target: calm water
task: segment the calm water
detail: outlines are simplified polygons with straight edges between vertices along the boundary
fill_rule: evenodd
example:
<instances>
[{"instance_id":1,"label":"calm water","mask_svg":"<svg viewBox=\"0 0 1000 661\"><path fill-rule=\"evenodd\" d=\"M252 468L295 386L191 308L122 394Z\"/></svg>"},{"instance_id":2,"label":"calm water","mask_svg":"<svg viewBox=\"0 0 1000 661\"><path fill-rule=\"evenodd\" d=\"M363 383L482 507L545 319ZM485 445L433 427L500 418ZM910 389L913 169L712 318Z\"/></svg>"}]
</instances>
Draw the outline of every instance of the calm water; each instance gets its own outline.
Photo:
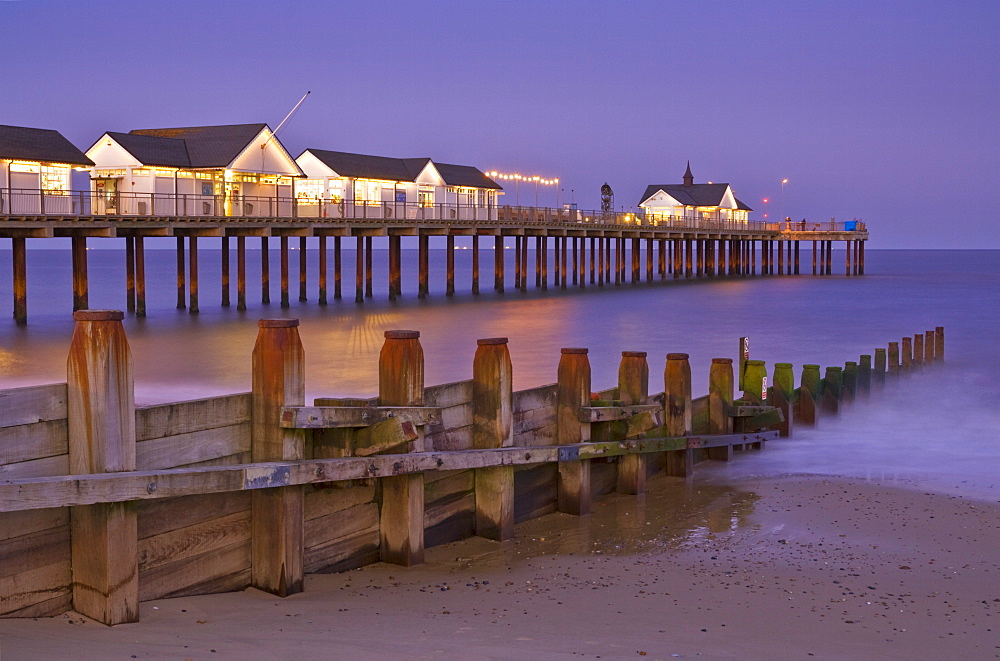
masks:
<instances>
[{"instance_id":1,"label":"calm water","mask_svg":"<svg viewBox=\"0 0 1000 661\"><path fill-rule=\"evenodd\" d=\"M817 431L799 432L794 440L773 444L766 452L717 469L722 475L794 472L848 474L951 490L997 499L1000 489L1000 402L998 329L1000 325L1000 251L868 251L866 277L777 277L660 283L553 290L550 270L549 291L513 291L513 253L507 255L507 294L492 293L492 250L481 252L481 296L470 295L471 251L457 252L457 296L444 297L443 252L431 256L431 298L416 299L416 251L404 251L403 298L394 304L386 301L385 251L375 253L375 297L362 305L353 303L354 251L344 250L344 300L333 302L332 255L329 306L316 305L316 255L309 251L309 302L298 303L298 252L291 257L292 306L284 311L278 304L278 252L271 253L271 305L260 305L259 252L248 251L248 312L219 308L219 251L200 250L201 314L175 310L174 252L147 251L147 319L125 319L135 362L137 401L152 403L249 390L251 353L258 318L297 316L307 357L308 396L365 396L377 392L377 357L384 329L419 329L426 358L426 383L433 384L470 378L477 337L509 336L516 389L554 382L560 346L589 346L595 389L615 385L621 350L644 350L650 354L651 389L658 390L666 352L690 353L697 395L705 391L710 358L736 355L738 337L749 335L753 358L796 364L840 365L891 341L939 326L946 327L947 367L911 379L873 405L861 407ZM29 250L29 326L20 329L11 321L10 252L0 251L0 388L65 380L65 355L72 329L69 252ZM124 308L124 258L119 250L90 251L91 308ZM843 254L835 254L835 265L843 272Z\"/></svg>"}]
</instances>

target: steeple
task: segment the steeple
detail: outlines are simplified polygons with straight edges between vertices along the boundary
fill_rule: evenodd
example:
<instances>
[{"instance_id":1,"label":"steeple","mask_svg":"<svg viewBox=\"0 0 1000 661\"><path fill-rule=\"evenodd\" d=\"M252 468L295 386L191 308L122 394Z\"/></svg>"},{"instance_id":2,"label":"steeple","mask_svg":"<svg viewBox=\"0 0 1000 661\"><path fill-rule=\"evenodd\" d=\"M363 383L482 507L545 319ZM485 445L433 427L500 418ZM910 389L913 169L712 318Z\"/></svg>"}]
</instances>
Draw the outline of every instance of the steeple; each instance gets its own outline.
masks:
<instances>
[{"instance_id":1,"label":"steeple","mask_svg":"<svg viewBox=\"0 0 1000 661\"><path fill-rule=\"evenodd\" d=\"M691 172L690 165L690 160L687 163L687 168L683 178L684 186L693 186L693 176Z\"/></svg>"}]
</instances>

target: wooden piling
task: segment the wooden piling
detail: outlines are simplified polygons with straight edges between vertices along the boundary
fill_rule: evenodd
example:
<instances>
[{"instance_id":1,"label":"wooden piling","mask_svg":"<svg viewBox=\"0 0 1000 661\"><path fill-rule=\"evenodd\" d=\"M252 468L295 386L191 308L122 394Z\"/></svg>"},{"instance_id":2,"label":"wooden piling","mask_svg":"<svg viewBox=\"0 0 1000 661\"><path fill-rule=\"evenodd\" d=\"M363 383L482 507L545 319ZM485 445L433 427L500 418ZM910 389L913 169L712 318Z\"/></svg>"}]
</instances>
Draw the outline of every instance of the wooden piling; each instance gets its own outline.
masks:
<instances>
[{"instance_id":1,"label":"wooden piling","mask_svg":"<svg viewBox=\"0 0 1000 661\"><path fill-rule=\"evenodd\" d=\"M646 352L634 351L623 351L618 374L618 398L624 406L646 404L648 399L649 371ZM645 492L647 469L647 454L626 454L619 459L616 482L616 492L626 494L639 494Z\"/></svg>"},{"instance_id":2,"label":"wooden piling","mask_svg":"<svg viewBox=\"0 0 1000 661\"><path fill-rule=\"evenodd\" d=\"M504 237L499 234L494 237L494 290L502 294L505 289L505 274Z\"/></svg>"},{"instance_id":3,"label":"wooden piling","mask_svg":"<svg viewBox=\"0 0 1000 661\"><path fill-rule=\"evenodd\" d=\"M143 319L146 315L146 290L145 265L144 238L140 235L135 236L135 262L136 284L136 316Z\"/></svg>"},{"instance_id":4,"label":"wooden piling","mask_svg":"<svg viewBox=\"0 0 1000 661\"><path fill-rule=\"evenodd\" d=\"M479 235L474 233L471 237L472 247L472 275L471 292L474 296L480 294L479 283Z\"/></svg>"},{"instance_id":5,"label":"wooden piling","mask_svg":"<svg viewBox=\"0 0 1000 661\"><path fill-rule=\"evenodd\" d=\"M261 302L266 305L270 303L270 267L268 237L261 237Z\"/></svg>"},{"instance_id":6,"label":"wooden piling","mask_svg":"<svg viewBox=\"0 0 1000 661\"><path fill-rule=\"evenodd\" d=\"M228 235L221 238L221 272L220 276L221 302L222 307L230 307L230 244Z\"/></svg>"},{"instance_id":7,"label":"wooden piling","mask_svg":"<svg viewBox=\"0 0 1000 661\"><path fill-rule=\"evenodd\" d=\"M429 292L429 235L423 234L418 235L418 298L423 298L427 296Z\"/></svg>"},{"instance_id":8,"label":"wooden piling","mask_svg":"<svg viewBox=\"0 0 1000 661\"><path fill-rule=\"evenodd\" d=\"M584 442L590 439L589 423L580 422L579 415L581 407L590 405L591 373L587 348L562 348L558 368L557 391L557 440L560 445ZM558 510L569 514L584 515L589 513L591 504L590 459L576 459L558 462Z\"/></svg>"},{"instance_id":9,"label":"wooden piling","mask_svg":"<svg viewBox=\"0 0 1000 661\"><path fill-rule=\"evenodd\" d=\"M186 309L186 303L185 255L184 240L184 236L176 236L176 280L177 292L176 309Z\"/></svg>"},{"instance_id":10,"label":"wooden piling","mask_svg":"<svg viewBox=\"0 0 1000 661\"><path fill-rule=\"evenodd\" d=\"M446 296L454 295L455 291L455 236L449 233L446 238Z\"/></svg>"},{"instance_id":11,"label":"wooden piling","mask_svg":"<svg viewBox=\"0 0 1000 661\"><path fill-rule=\"evenodd\" d=\"M512 367L506 338L478 339L473 365L473 447L479 450L513 446L513 412ZM514 538L514 470L512 465L475 469L475 488L476 510L475 529L478 536L501 541Z\"/></svg>"},{"instance_id":12,"label":"wooden piling","mask_svg":"<svg viewBox=\"0 0 1000 661\"><path fill-rule=\"evenodd\" d=\"M855 394L857 399L867 399L871 393L872 371L872 355L861 355L859 359L857 374L857 389Z\"/></svg>"},{"instance_id":13,"label":"wooden piling","mask_svg":"<svg viewBox=\"0 0 1000 661\"><path fill-rule=\"evenodd\" d=\"M325 306L328 302L327 291L328 278L327 257L327 239L326 235L318 235L318 303Z\"/></svg>"},{"instance_id":14,"label":"wooden piling","mask_svg":"<svg viewBox=\"0 0 1000 661\"><path fill-rule=\"evenodd\" d=\"M398 235L391 234L388 236L389 250L389 258L388 297L390 301L396 300L397 296L401 294L401 237Z\"/></svg>"},{"instance_id":15,"label":"wooden piling","mask_svg":"<svg viewBox=\"0 0 1000 661\"><path fill-rule=\"evenodd\" d=\"M290 305L289 292L289 248L287 236L281 236L279 240L280 266L280 306L287 309Z\"/></svg>"},{"instance_id":16,"label":"wooden piling","mask_svg":"<svg viewBox=\"0 0 1000 661\"><path fill-rule=\"evenodd\" d=\"M356 238L356 288L355 303L361 303L364 301L364 237L359 234Z\"/></svg>"},{"instance_id":17,"label":"wooden piling","mask_svg":"<svg viewBox=\"0 0 1000 661\"><path fill-rule=\"evenodd\" d=\"M589 278L590 284L595 284L596 275L595 266L596 266L595 253L599 252L598 238L590 237L589 266Z\"/></svg>"},{"instance_id":18,"label":"wooden piling","mask_svg":"<svg viewBox=\"0 0 1000 661\"><path fill-rule=\"evenodd\" d=\"M342 249L340 236L334 236L334 298L339 301L342 297Z\"/></svg>"},{"instance_id":19,"label":"wooden piling","mask_svg":"<svg viewBox=\"0 0 1000 661\"><path fill-rule=\"evenodd\" d=\"M845 363L842 375L843 383L842 396L841 398L844 405L850 405L855 401L857 389L858 364L852 360Z\"/></svg>"},{"instance_id":20,"label":"wooden piling","mask_svg":"<svg viewBox=\"0 0 1000 661\"><path fill-rule=\"evenodd\" d=\"M135 470L135 415L131 352L122 326L123 312L102 310L85 311L74 312L75 326L67 363L67 394L69 473L88 474ZM71 507L71 554L74 610L107 625L138 621L138 563L136 503L132 501Z\"/></svg>"},{"instance_id":21,"label":"wooden piling","mask_svg":"<svg viewBox=\"0 0 1000 661\"><path fill-rule=\"evenodd\" d=\"M816 426L818 418L818 404L822 395L822 381L820 375L820 367L816 364L803 364L800 383L796 422L805 426Z\"/></svg>"},{"instance_id":22,"label":"wooden piling","mask_svg":"<svg viewBox=\"0 0 1000 661\"><path fill-rule=\"evenodd\" d=\"M667 239L658 239L657 259L658 261L657 270L661 280L665 279L667 271Z\"/></svg>"},{"instance_id":23,"label":"wooden piling","mask_svg":"<svg viewBox=\"0 0 1000 661\"><path fill-rule=\"evenodd\" d=\"M820 400L820 409L824 415L837 416L839 413L843 387L843 368L836 366L834 367L827 367L822 386L822 394Z\"/></svg>"},{"instance_id":24,"label":"wooden piling","mask_svg":"<svg viewBox=\"0 0 1000 661\"><path fill-rule=\"evenodd\" d=\"M244 236L237 236L237 308L240 312L246 310L246 249Z\"/></svg>"},{"instance_id":25,"label":"wooden piling","mask_svg":"<svg viewBox=\"0 0 1000 661\"><path fill-rule=\"evenodd\" d=\"M792 435L793 423L794 381L793 367L792 363L780 362L774 365L772 395L771 405L779 408L782 412L784 420L779 427L779 432L782 437L788 437Z\"/></svg>"},{"instance_id":26,"label":"wooden piling","mask_svg":"<svg viewBox=\"0 0 1000 661\"><path fill-rule=\"evenodd\" d=\"M126 311L130 313L135 313L135 267L134 244L134 238L126 235L125 240L126 283ZM15 288L17 281L16 276L15 279Z\"/></svg>"},{"instance_id":27,"label":"wooden piling","mask_svg":"<svg viewBox=\"0 0 1000 661\"><path fill-rule=\"evenodd\" d=\"M13 237L12 242L13 297L13 316L18 326L27 324L26 275L26 239L22 237Z\"/></svg>"},{"instance_id":28,"label":"wooden piling","mask_svg":"<svg viewBox=\"0 0 1000 661\"><path fill-rule=\"evenodd\" d=\"M683 436L690 432L692 424L692 389L691 372L688 353L669 353L666 357L666 364L664 374L664 416L666 436L671 437ZM667 452L667 474L671 476L688 477L693 476L693 450L684 450Z\"/></svg>"},{"instance_id":29,"label":"wooden piling","mask_svg":"<svg viewBox=\"0 0 1000 661\"><path fill-rule=\"evenodd\" d=\"M755 405L761 405L765 403L766 395L766 386L767 372L765 360L746 360L745 371L743 381L743 393L742 398L750 402Z\"/></svg>"},{"instance_id":30,"label":"wooden piling","mask_svg":"<svg viewBox=\"0 0 1000 661\"><path fill-rule=\"evenodd\" d=\"M424 481L422 473L382 477L379 481L381 496L380 533L380 554L383 562L407 566L423 563L424 556ZM384 333L385 340L379 356L379 401L382 406L423 406L424 380L424 358L418 331L391 330ZM414 442L413 451L423 451L423 438Z\"/></svg>"},{"instance_id":31,"label":"wooden piling","mask_svg":"<svg viewBox=\"0 0 1000 661\"><path fill-rule=\"evenodd\" d=\"M528 259L527 254L528 237L524 235L521 239L522 250L521 248L521 283L520 290L523 292L527 290Z\"/></svg>"},{"instance_id":32,"label":"wooden piling","mask_svg":"<svg viewBox=\"0 0 1000 661\"><path fill-rule=\"evenodd\" d=\"M365 251L365 298L373 298L373 236L366 236L364 241Z\"/></svg>"},{"instance_id":33,"label":"wooden piling","mask_svg":"<svg viewBox=\"0 0 1000 661\"><path fill-rule=\"evenodd\" d=\"M935 362L943 362L945 353L945 342L944 327L938 326L935 330Z\"/></svg>"},{"instance_id":34,"label":"wooden piling","mask_svg":"<svg viewBox=\"0 0 1000 661\"><path fill-rule=\"evenodd\" d=\"M713 358L709 375L709 434L729 434L733 432L733 420L730 413L734 398L733 362L731 358ZM709 459L728 461L732 459L732 445L728 445L709 449Z\"/></svg>"},{"instance_id":35,"label":"wooden piling","mask_svg":"<svg viewBox=\"0 0 1000 661\"><path fill-rule=\"evenodd\" d=\"M263 319L258 321L258 334L252 356L251 433L251 461L257 462L300 460L304 458L304 430L285 429L280 426L281 406L303 406L305 393L305 357L298 331L299 322L295 319ZM252 490L251 499L251 583L254 587L282 597L301 592L303 587L303 547L304 493L302 485Z\"/></svg>"},{"instance_id":36,"label":"wooden piling","mask_svg":"<svg viewBox=\"0 0 1000 661\"><path fill-rule=\"evenodd\" d=\"M307 301L307 266L308 262L307 258L308 254L307 247L307 237L301 236L299 239L298 259L299 271L299 294L298 299L301 303Z\"/></svg>"},{"instance_id":37,"label":"wooden piling","mask_svg":"<svg viewBox=\"0 0 1000 661\"><path fill-rule=\"evenodd\" d=\"M898 380L900 368L900 359L899 342L888 342L888 361L887 365L888 377L890 381Z\"/></svg>"},{"instance_id":38,"label":"wooden piling","mask_svg":"<svg viewBox=\"0 0 1000 661\"><path fill-rule=\"evenodd\" d=\"M685 270L684 272L685 278L691 278L693 274L693 240L689 239L684 240L685 246Z\"/></svg>"},{"instance_id":39,"label":"wooden piling","mask_svg":"<svg viewBox=\"0 0 1000 661\"><path fill-rule=\"evenodd\" d=\"M198 266L198 237L193 235L189 237L189 313L194 314L199 314L199 289Z\"/></svg>"},{"instance_id":40,"label":"wooden piling","mask_svg":"<svg viewBox=\"0 0 1000 661\"><path fill-rule=\"evenodd\" d=\"M902 339L900 357L901 357L900 372L903 375L909 376L913 369L912 356L912 337L903 337Z\"/></svg>"},{"instance_id":41,"label":"wooden piling","mask_svg":"<svg viewBox=\"0 0 1000 661\"><path fill-rule=\"evenodd\" d=\"M915 333L913 337L913 348L912 367L915 371L922 368L924 359L924 335L921 333Z\"/></svg>"},{"instance_id":42,"label":"wooden piling","mask_svg":"<svg viewBox=\"0 0 1000 661\"><path fill-rule=\"evenodd\" d=\"M886 379L887 356L885 348L876 348L875 351L873 371L872 372L873 389L880 390L884 387Z\"/></svg>"},{"instance_id":43,"label":"wooden piling","mask_svg":"<svg viewBox=\"0 0 1000 661\"><path fill-rule=\"evenodd\" d=\"M934 345L935 336L934 331L929 330L925 332L924 351L924 364L931 364L935 362Z\"/></svg>"}]
</instances>

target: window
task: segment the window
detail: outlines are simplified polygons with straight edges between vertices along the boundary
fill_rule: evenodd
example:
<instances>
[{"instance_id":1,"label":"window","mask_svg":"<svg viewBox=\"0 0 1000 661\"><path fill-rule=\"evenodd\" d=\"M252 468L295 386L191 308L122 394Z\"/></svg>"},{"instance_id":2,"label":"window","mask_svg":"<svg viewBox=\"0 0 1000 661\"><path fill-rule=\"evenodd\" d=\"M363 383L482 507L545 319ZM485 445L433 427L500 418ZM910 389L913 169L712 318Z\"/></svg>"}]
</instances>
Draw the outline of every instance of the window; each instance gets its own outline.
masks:
<instances>
[{"instance_id":1,"label":"window","mask_svg":"<svg viewBox=\"0 0 1000 661\"><path fill-rule=\"evenodd\" d=\"M430 187L421 187L418 193L418 204L422 207L432 207L434 204L434 189Z\"/></svg>"},{"instance_id":2,"label":"window","mask_svg":"<svg viewBox=\"0 0 1000 661\"><path fill-rule=\"evenodd\" d=\"M320 200L323 196L323 181L318 179L304 179L299 181L296 187L296 198L304 200Z\"/></svg>"},{"instance_id":3,"label":"window","mask_svg":"<svg viewBox=\"0 0 1000 661\"><path fill-rule=\"evenodd\" d=\"M150 170L143 168L132 169L132 176L136 177L149 175Z\"/></svg>"},{"instance_id":4,"label":"window","mask_svg":"<svg viewBox=\"0 0 1000 661\"><path fill-rule=\"evenodd\" d=\"M175 172L171 170L161 169L154 170L157 177L173 177Z\"/></svg>"},{"instance_id":5,"label":"window","mask_svg":"<svg viewBox=\"0 0 1000 661\"><path fill-rule=\"evenodd\" d=\"M39 164L13 162L9 166L10 172L29 173L37 174L40 170Z\"/></svg>"},{"instance_id":6,"label":"window","mask_svg":"<svg viewBox=\"0 0 1000 661\"><path fill-rule=\"evenodd\" d=\"M362 203L370 205L378 205L381 201L381 195L382 183L368 180L355 180L354 185L354 198L356 203Z\"/></svg>"},{"instance_id":7,"label":"window","mask_svg":"<svg viewBox=\"0 0 1000 661\"><path fill-rule=\"evenodd\" d=\"M41 189L49 194L67 195L70 185L70 168L67 166L41 166Z\"/></svg>"},{"instance_id":8,"label":"window","mask_svg":"<svg viewBox=\"0 0 1000 661\"><path fill-rule=\"evenodd\" d=\"M194 177L194 173L189 171L178 170L176 174L178 178L192 178Z\"/></svg>"}]
</instances>

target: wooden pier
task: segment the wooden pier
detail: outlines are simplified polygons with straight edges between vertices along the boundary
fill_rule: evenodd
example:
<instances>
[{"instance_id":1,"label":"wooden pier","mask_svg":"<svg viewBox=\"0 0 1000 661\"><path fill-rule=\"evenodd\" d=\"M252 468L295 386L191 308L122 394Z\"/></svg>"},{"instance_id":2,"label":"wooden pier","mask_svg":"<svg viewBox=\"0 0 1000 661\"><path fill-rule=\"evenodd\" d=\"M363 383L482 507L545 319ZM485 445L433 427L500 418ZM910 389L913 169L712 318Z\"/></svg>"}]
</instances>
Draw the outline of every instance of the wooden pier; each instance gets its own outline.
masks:
<instances>
[{"instance_id":1,"label":"wooden pier","mask_svg":"<svg viewBox=\"0 0 1000 661\"><path fill-rule=\"evenodd\" d=\"M290 242L298 239L298 301L308 301L308 273L315 268L316 300L320 305L347 295L342 249L355 248L354 299L359 303L373 296L373 237L388 237L388 296L391 301L402 295L401 237L418 237L418 297L428 296L431 237L439 237L446 250L446 296L455 294L455 236L470 236L472 257L471 294L481 293L481 237L492 237L494 291L503 293L512 252L515 290L526 291L533 280L535 289L549 289L550 255L553 286L558 289L596 287L672 279L711 278L757 275L798 275L806 270L801 261L801 243L811 244L811 274L833 274L832 243L843 242L846 248L845 274L864 275L864 247L869 235L863 223L772 223L658 218L648 222L634 214L523 207L471 208L402 208L407 204L385 204L385 209L360 207L357 217L327 218L291 216L259 217L209 216L0 215L0 238L12 239L13 316L19 324L28 321L26 239L71 238L73 310L88 310L87 238L124 238L126 266L126 312L146 316L145 238L170 237L176 238L177 272L177 307L197 314L201 304L198 258L200 238L221 240L220 305L231 306L232 250L236 251L236 308L247 308L247 239L259 241L261 266L260 301L270 304L271 274L268 250L276 237L280 252L280 305L288 308L291 299ZM316 265L307 264L306 240L316 236L319 256ZM514 237L514 250L504 250L507 237ZM533 279L527 254L534 249ZM329 283L331 252L333 284Z\"/></svg>"},{"instance_id":2,"label":"wooden pier","mask_svg":"<svg viewBox=\"0 0 1000 661\"><path fill-rule=\"evenodd\" d=\"M800 388L794 389L790 364L777 364L771 388L763 361L745 360L736 375L732 358L714 358L709 373L709 394L693 399L688 354L667 353L661 392L651 394L646 353L623 351L617 386L593 393L587 348L563 348L556 383L514 392L506 338L485 338L469 349L473 380L433 386L424 384L424 356L416 330L387 331L379 360L379 396L371 399L320 398L305 405L305 354L296 319L260 320L253 356L252 392L137 408L133 396L132 360L119 311L76 311L66 383L0 390L0 617L46 617L73 609L108 625L137 620L140 601L245 589L249 585L284 597L302 590L304 573L341 571L380 561L403 565L422 563L425 548L476 535L495 540L511 539L516 523L554 512L587 515L594 499L608 493L641 494L648 479L689 478L704 461L728 461L791 432L791 424L812 425L909 374L936 366L944 357L944 330L925 331L920 367L877 350L874 366L844 380L838 367L819 380L817 365L804 365Z\"/></svg>"}]
</instances>

